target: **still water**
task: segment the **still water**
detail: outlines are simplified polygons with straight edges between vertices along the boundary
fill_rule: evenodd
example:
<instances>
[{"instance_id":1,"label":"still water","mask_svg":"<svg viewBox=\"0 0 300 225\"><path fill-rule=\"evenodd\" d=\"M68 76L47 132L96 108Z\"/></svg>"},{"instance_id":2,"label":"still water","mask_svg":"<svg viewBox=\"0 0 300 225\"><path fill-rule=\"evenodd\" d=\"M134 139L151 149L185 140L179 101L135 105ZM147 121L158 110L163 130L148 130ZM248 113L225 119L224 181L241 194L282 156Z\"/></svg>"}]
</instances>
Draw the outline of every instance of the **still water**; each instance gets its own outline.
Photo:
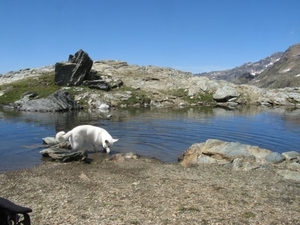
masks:
<instances>
[{"instance_id":1,"label":"still water","mask_svg":"<svg viewBox=\"0 0 300 225\"><path fill-rule=\"evenodd\" d=\"M93 111L76 111L64 113L47 113L4 111L0 111L0 172L14 170L36 166L44 161L39 151L43 149L42 138L47 137L54 137L57 131L67 131L78 125L89 124L105 128L115 138L119 139L112 148L112 154L123 152L134 152L146 156L155 157L166 162L176 162L178 157L190 146L195 143L203 142L210 138L243 143L257 146L281 153L292 150L300 152L300 110L294 110L258 108L251 108L235 110L228 110L221 108L188 108L179 110L165 109L133 109L113 110L108 113L104 113L97 110ZM89 156L93 158L98 156L103 157L104 153L94 153L90 151Z\"/></svg>"}]
</instances>

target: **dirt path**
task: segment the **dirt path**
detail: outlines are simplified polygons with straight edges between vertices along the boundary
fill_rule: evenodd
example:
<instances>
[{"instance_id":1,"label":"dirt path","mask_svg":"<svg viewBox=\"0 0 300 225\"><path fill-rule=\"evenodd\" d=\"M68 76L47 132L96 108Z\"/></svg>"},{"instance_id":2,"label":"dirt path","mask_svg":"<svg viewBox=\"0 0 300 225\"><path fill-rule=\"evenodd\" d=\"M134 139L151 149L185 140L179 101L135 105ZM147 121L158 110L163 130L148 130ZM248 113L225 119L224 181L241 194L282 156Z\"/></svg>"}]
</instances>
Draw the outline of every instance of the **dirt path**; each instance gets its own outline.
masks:
<instances>
[{"instance_id":1,"label":"dirt path","mask_svg":"<svg viewBox=\"0 0 300 225\"><path fill-rule=\"evenodd\" d=\"M233 171L223 166L201 166L189 168L184 168L177 164L164 164L152 159L141 158L139 159L129 159L118 162L112 161L94 162L90 164L84 164L77 162L63 164L54 162L49 162L35 168L0 174L1 197L7 198L18 204L32 208L31 218L34 225L41 224L45 225L80 224L294 224L300 224L300 183L285 180L272 170L258 170L249 172Z\"/></svg>"}]
</instances>

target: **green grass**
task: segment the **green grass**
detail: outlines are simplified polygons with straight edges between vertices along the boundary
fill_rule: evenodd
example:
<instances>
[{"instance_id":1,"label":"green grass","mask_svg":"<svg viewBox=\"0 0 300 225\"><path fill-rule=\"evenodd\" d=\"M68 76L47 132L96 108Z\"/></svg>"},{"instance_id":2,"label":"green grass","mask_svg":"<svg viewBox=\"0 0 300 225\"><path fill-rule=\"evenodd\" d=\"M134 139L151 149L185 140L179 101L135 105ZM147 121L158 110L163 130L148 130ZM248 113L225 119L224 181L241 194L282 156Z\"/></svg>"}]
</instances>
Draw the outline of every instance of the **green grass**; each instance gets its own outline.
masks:
<instances>
[{"instance_id":1,"label":"green grass","mask_svg":"<svg viewBox=\"0 0 300 225\"><path fill-rule=\"evenodd\" d=\"M198 93L192 96L190 96L188 95L188 91L184 89L180 88L180 89L173 90L166 92L165 93L165 94L169 94L174 96L178 98L180 98L191 104L194 103L196 104L200 102L207 103L214 102L213 97L214 96L210 93L206 93L202 94L203 93Z\"/></svg>"},{"instance_id":2,"label":"green grass","mask_svg":"<svg viewBox=\"0 0 300 225\"><path fill-rule=\"evenodd\" d=\"M247 211L249 212L244 212L242 215L243 218L247 219L254 218L256 216L255 213L251 212Z\"/></svg>"},{"instance_id":3,"label":"green grass","mask_svg":"<svg viewBox=\"0 0 300 225\"><path fill-rule=\"evenodd\" d=\"M47 73L40 75L36 77L31 77L27 78L7 84L4 84L0 86L0 91L4 92L4 93L0 98L0 104L8 104L14 102L18 100L22 97L25 92L35 92L38 94L38 98L43 98L53 93L61 88L60 86L55 85L54 80L54 72L50 73Z\"/></svg>"},{"instance_id":4,"label":"green grass","mask_svg":"<svg viewBox=\"0 0 300 225\"><path fill-rule=\"evenodd\" d=\"M178 209L179 212L184 212L193 211L196 212L194 211L198 212L200 211L198 208L194 207L188 207L180 206Z\"/></svg>"},{"instance_id":5,"label":"green grass","mask_svg":"<svg viewBox=\"0 0 300 225\"><path fill-rule=\"evenodd\" d=\"M126 86L123 86L118 90L123 92L130 91L131 93L130 97L131 96L128 100L124 100L120 103L122 104L133 105L138 103L142 105L143 104L147 103L149 104L151 100L151 99L145 91L139 90L134 89Z\"/></svg>"},{"instance_id":6,"label":"green grass","mask_svg":"<svg viewBox=\"0 0 300 225\"><path fill-rule=\"evenodd\" d=\"M0 98L0 104L4 105L7 104L12 103L22 98L23 94L27 92L35 92L38 94L37 98L44 98L62 88L62 87L55 84L54 79L54 72L50 73L47 73L39 75L35 77L31 77L27 78L7 84L0 85L0 92L5 92ZM117 90L122 92L131 91L131 97L127 100L122 101L121 104L134 105L132 104L140 103L138 104L150 103L150 99L145 91L140 90L136 90L129 87L124 86ZM85 92L97 93L98 92L104 92L102 91L89 89L87 86L77 86L75 87L70 87L66 90L73 96ZM88 104L84 101L87 99L84 99L79 103L83 105ZM113 93L114 90L110 91Z\"/></svg>"},{"instance_id":7,"label":"green grass","mask_svg":"<svg viewBox=\"0 0 300 225\"><path fill-rule=\"evenodd\" d=\"M27 92L35 92L39 95L35 98L44 98L62 88L62 87L55 84L54 79L54 72L51 72L38 75L34 77L29 77L21 80L6 84L0 85L0 92L4 93L0 98L0 104L5 105L16 101L22 98L23 94ZM126 91L130 91L130 97L127 99L119 102L118 104L125 104L131 106L138 104L142 105L151 103L151 98L147 92L143 90L139 90L131 88L132 87L123 86L121 87L110 91L113 95L115 91L121 93L126 93ZM193 96L188 96L188 91L184 89L178 89L174 90L163 91L165 94L174 96L183 100L190 104L194 103L197 104L200 102L207 103L213 102L212 94L204 94L198 93ZM69 87L67 91L73 96L86 92L92 93L103 92L98 90L92 90L85 86ZM87 104L86 99L82 99L80 103L83 107Z\"/></svg>"}]
</instances>

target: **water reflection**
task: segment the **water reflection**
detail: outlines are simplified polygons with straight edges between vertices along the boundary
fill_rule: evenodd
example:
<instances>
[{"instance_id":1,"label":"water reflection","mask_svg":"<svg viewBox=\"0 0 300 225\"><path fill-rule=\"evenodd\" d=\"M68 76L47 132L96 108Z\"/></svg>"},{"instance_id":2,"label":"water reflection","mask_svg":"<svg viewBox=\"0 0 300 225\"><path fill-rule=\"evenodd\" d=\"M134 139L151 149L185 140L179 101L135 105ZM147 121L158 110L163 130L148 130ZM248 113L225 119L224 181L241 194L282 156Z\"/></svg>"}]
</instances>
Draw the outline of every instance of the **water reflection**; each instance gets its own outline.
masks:
<instances>
[{"instance_id":1,"label":"water reflection","mask_svg":"<svg viewBox=\"0 0 300 225\"><path fill-rule=\"evenodd\" d=\"M42 160L39 152L42 148L41 143L43 137L53 136L59 131L67 131L78 125L87 124L103 127L109 131L113 137L121 139L113 146L112 153L133 151L139 154L158 158L167 162L175 162L185 149L194 143L203 142L210 138L220 139L226 141L234 141L257 146L279 152L294 150L299 151L300 137L300 110L286 110L281 108L273 109L258 107L250 107L237 110L229 110L221 108L200 107L202 108L186 108L178 110L168 109L125 109L113 110L107 113L102 113L98 110L90 111L74 111L62 113L40 113L32 112L0 111L0 156L1 160L0 171L22 168L39 164ZM91 158L107 157L99 152L98 154L90 154Z\"/></svg>"}]
</instances>

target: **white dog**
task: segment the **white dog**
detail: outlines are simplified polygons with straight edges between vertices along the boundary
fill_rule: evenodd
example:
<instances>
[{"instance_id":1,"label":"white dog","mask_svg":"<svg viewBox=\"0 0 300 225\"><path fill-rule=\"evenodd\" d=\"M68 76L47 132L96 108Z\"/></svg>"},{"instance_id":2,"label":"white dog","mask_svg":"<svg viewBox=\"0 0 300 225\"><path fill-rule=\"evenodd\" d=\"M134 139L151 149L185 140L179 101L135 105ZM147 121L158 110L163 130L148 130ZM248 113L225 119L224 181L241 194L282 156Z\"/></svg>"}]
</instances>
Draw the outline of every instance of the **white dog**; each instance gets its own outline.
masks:
<instances>
[{"instance_id":1,"label":"white dog","mask_svg":"<svg viewBox=\"0 0 300 225\"><path fill-rule=\"evenodd\" d=\"M60 142L64 141L69 140L70 143L73 150L77 151L83 144L85 142L89 143L93 145L95 151L99 149L101 145L104 150L108 153L110 153L110 148L113 144L115 142L119 140L117 139L113 139L112 137L105 129L90 125L82 125L74 128L70 131L66 133L63 131L57 133L56 136L56 140Z\"/></svg>"}]
</instances>

